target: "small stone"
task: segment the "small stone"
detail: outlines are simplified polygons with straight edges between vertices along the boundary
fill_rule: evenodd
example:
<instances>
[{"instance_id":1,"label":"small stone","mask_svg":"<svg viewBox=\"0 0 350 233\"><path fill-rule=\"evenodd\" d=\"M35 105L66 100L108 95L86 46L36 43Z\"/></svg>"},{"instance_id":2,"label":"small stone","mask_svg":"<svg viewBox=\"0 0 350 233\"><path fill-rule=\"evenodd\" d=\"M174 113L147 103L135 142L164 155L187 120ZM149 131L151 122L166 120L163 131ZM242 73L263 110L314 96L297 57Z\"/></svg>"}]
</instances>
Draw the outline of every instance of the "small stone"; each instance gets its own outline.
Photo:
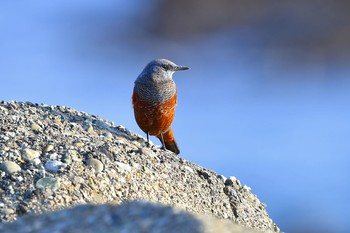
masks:
<instances>
[{"instance_id":1,"label":"small stone","mask_svg":"<svg viewBox=\"0 0 350 233\"><path fill-rule=\"evenodd\" d=\"M53 153L49 154L49 159L52 160L56 160L58 158L58 154L56 153Z\"/></svg>"},{"instance_id":2,"label":"small stone","mask_svg":"<svg viewBox=\"0 0 350 233\"><path fill-rule=\"evenodd\" d=\"M189 172L194 174L194 172L192 168L188 166L184 166L184 169L188 171L189 171Z\"/></svg>"},{"instance_id":3,"label":"small stone","mask_svg":"<svg viewBox=\"0 0 350 233\"><path fill-rule=\"evenodd\" d=\"M235 177L234 176L230 176L230 177L226 179L225 184L225 185L230 186L232 186L235 190L239 190L241 188L241 184L239 180Z\"/></svg>"},{"instance_id":4,"label":"small stone","mask_svg":"<svg viewBox=\"0 0 350 233\"><path fill-rule=\"evenodd\" d=\"M41 163L38 167L39 174L43 177L47 176L46 175L46 172L44 167Z\"/></svg>"},{"instance_id":5,"label":"small stone","mask_svg":"<svg viewBox=\"0 0 350 233\"><path fill-rule=\"evenodd\" d=\"M52 151L54 147L54 146L50 144L46 146L44 150L46 153Z\"/></svg>"},{"instance_id":6,"label":"small stone","mask_svg":"<svg viewBox=\"0 0 350 233\"><path fill-rule=\"evenodd\" d=\"M84 143L82 142L75 142L73 145L76 147L80 148L84 146Z\"/></svg>"},{"instance_id":7,"label":"small stone","mask_svg":"<svg viewBox=\"0 0 350 233\"><path fill-rule=\"evenodd\" d=\"M68 164L72 163L74 161L79 161L78 152L75 150L74 150L71 149L67 151L64 156L64 162Z\"/></svg>"},{"instance_id":8,"label":"small stone","mask_svg":"<svg viewBox=\"0 0 350 233\"><path fill-rule=\"evenodd\" d=\"M104 134L103 132L103 136L108 139L113 139L113 134L109 132L105 132Z\"/></svg>"},{"instance_id":9,"label":"small stone","mask_svg":"<svg viewBox=\"0 0 350 233\"><path fill-rule=\"evenodd\" d=\"M142 154L143 154L149 157L153 157L153 158L158 156L151 150L151 149L147 147L143 147L141 150Z\"/></svg>"},{"instance_id":10,"label":"small stone","mask_svg":"<svg viewBox=\"0 0 350 233\"><path fill-rule=\"evenodd\" d=\"M60 161L54 160L50 161L49 161L45 163L45 166L46 170L50 171L48 172L56 173L63 165L64 164Z\"/></svg>"},{"instance_id":11,"label":"small stone","mask_svg":"<svg viewBox=\"0 0 350 233\"><path fill-rule=\"evenodd\" d=\"M9 185L7 188L9 192L9 193L13 195L15 192L15 191L12 185Z\"/></svg>"},{"instance_id":12,"label":"small stone","mask_svg":"<svg viewBox=\"0 0 350 233\"><path fill-rule=\"evenodd\" d=\"M30 161L30 162L36 166L38 166L41 162L42 161L38 158L36 158Z\"/></svg>"},{"instance_id":13,"label":"small stone","mask_svg":"<svg viewBox=\"0 0 350 233\"><path fill-rule=\"evenodd\" d=\"M133 169L132 168L130 165L120 162L115 162L118 167L125 171L129 172Z\"/></svg>"},{"instance_id":14,"label":"small stone","mask_svg":"<svg viewBox=\"0 0 350 233\"><path fill-rule=\"evenodd\" d=\"M40 152L38 151L26 148L25 147L22 151L22 158L26 161L30 161L36 158L40 157Z\"/></svg>"},{"instance_id":15,"label":"small stone","mask_svg":"<svg viewBox=\"0 0 350 233\"><path fill-rule=\"evenodd\" d=\"M75 176L73 179L73 184L77 185L78 184L84 183L85 181L85 179L84 178L79 176Z\"/></svg>"},{"instance_id":16,"label":"small stone","mask_svg":"<svg viewBox=\"0 0 350 233\"><path fill-rule=\"evenodd\" d=\"M59 181L55 178L51 177L40 178L36 183L36 188L44 190L47 189L49 189L55 192L56 191L59 189L60 185Z\"/></svg>"},{"instance_id":17,"label":"small stone","mask_svg":"<svg viewBox=\"0 0 350 233\"><path fill-rule=\"evenodd\" d=\"M15 213L17 211L15 209L7 208L3 208L5 209L1 210L2 214L5 215L11 215Z\"/></svg>"},{"instance_id":18,"label":"small stone","mask_svg":"<svg viewBox=\"0 0 350 233\"><path fill-rule=\"evenodd\" d=\"M86 163L88 167L89 166L92 167L96 172L97 173L101 172L102 170L103 172L104 167L103 163L99 160L97 159L91 158L89 159L88 159Z\"/></svg>"},{"instance_id":19,"label":"small stone","mask_svg":"<svg viewBox=\"0 0 350 233\"><path fill-rule=\"evenodd\" d=\"M57 117L54 119L54 123L60 126L62 126L62 122L60 118L61 117Z\"/></svg>"},{"instance_id":20,"label":"small stone","mask_svg":"<svg viewBox=\"0 0 350 233\"><path fill-rule=\"evenodd\" d=\"M16 163L11 161L6 161L0 164L0 170L2 170L7 174L11 174L21 171L21 167Z\"/></svg>"},{"instance_id":21,"label":"small stone","mask_svg":"<svg viewBox=\"0 0 350 233\"><path fill-rule=\"evenodd\" d=\"M93 126L90 124L88 124L87 128L86 126L86 131L90 133L93 133L94 131Z\"/></svg>"},{"instance_id":22,"label":"small stone","mask_svg":"<svg viewBox=\"0 0 350 233\"><path fill-rule=\"evenodd\" d=\"M218 175L217 177L221 180L225 182L227 178L226 177L222 175Z\"/></svg>"},{"instance_id":23,"label":"small stone","mask_svg":"<svg viewBox=\"0 0 350 233\"><path fill-rule=\"evenodd\" d=\"M243 189L244 191L249 193L251 190L251 188L249 186L245 185L244 184Z\"/></svg>"},{"instance_id":24,"label":"small stone","mask_svg":"<svg viewBox=\"0 0 350 233\"><path fill-rule=\"evenodd\" d=\"M31 129L35 131L40 131L41 129L41 128L38 124L34 123L31 124Z\"/></svg>"}]
</instances>

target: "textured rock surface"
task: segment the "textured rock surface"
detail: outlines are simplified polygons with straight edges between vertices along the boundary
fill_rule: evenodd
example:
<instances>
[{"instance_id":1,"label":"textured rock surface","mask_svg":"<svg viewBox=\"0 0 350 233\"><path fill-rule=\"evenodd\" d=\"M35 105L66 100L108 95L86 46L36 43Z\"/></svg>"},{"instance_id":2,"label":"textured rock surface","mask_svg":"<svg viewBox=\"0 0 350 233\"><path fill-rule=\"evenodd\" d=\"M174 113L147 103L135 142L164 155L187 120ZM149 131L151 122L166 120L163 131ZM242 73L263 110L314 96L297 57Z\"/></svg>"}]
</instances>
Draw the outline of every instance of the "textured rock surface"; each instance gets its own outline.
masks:
<instances>
[{"instance_id":1,"label":"textured rock surface","mask_svg":"<svg viewBox=\"0 0 350 233\"><path fill-rule=\"evenodd\" d=\"M154 201L181 208L193 213L210 214L222 219L232 220L243 225L265 231L279 231L266 212L265 207L251 191L248 186L242 186L238 180L232 177L227 179L211 171L196 165L168 151L163 151L158 147L146 148L145 139L121 126L117 126L96 116L80 112L70 108L59 106L36 105L31 103L0 102L0 164L10 160L20 166L21 170L11 173L0 170L0 217L2 221L13 221L18 217L29 213L40 213L74 206L79 204L90 203L104 203L109 202L118 204L128 200L140 199Z\"/></svg>"},{"instance_id":2,"label":"textured rock surface","mask_svg":"<svg viewBox=\"0 0 350 233\"><path fill-rule=\"evenodd\" d=\"M138 202L131 202L119 206L105 205L93 206L95 205L84 205L57 212L36 216L26 216L13 223L4 225L0 225L0 231L6 229L6 233L33 233L61 232L70 233L89 233L96 232L103 233L124 232L131 233L154 232L165 232L170 233L174 232L189 233L212 233L216 232L225 233L254 233L254 230L245 228L236 224L221 221L212 217L189 213L169 206L161 206L157 204Z\"/></svg>"}]
</instances>

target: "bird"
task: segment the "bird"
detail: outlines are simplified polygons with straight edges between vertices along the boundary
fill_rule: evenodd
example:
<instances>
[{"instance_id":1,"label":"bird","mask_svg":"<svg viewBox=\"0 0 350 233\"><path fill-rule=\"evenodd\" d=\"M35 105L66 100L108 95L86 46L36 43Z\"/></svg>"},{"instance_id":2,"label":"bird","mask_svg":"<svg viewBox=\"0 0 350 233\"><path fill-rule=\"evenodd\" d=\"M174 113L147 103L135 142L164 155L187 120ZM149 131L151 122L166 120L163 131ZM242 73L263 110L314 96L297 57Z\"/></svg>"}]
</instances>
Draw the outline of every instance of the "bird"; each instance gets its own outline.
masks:
<instances>
[{"instance_id":1,"label":"bird","mask_svg":"<svg viewBox=\"0 0 350 233\"><path fill-rule=\"evenodd\" d=\"M176 154L180 154L180 150L175 140L171 125L175 115L175 108L177 104L177 88L172 76L177 71L187 70L190 68L186 66L180 66L169 60L165 59L155 59L148 63L135 81L132 97L132 101L134 112L134 116L137 123L141 130L146 133L147 139L147 146L149 146L149 135L158 137L157 138L161 141L163 149L172 151Z\"/></svg>"}]
</instances>

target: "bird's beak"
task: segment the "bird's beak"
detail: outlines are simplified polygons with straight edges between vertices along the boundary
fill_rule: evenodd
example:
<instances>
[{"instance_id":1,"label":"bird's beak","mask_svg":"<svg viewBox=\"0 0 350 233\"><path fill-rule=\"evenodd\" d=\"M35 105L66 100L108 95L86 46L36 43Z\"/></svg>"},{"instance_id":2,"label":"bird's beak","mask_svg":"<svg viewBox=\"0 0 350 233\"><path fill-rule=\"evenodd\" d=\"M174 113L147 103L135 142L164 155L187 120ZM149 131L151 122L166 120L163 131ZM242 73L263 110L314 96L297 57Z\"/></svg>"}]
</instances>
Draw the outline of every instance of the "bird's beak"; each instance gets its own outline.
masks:
<instances>
[{"instance_id":1,"label":"bird's beak","mask_svg":"<svg viewBox=\"0 0 350 233\"><path fill-rule=\"evenodd\" d=\"M174 72L175 71L188 70L189 68L190 67L182 66L177 66L174 68Z\"/></svg>"}]
</instances>

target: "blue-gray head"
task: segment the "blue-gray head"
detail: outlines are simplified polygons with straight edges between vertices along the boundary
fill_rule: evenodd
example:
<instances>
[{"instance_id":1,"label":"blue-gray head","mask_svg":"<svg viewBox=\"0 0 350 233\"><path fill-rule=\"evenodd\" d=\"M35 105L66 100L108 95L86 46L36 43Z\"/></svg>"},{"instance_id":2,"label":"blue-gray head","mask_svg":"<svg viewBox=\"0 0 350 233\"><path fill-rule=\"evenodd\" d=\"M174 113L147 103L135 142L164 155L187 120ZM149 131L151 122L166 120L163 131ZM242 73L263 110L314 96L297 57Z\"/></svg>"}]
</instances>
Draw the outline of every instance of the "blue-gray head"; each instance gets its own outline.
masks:
<instances>
[{"instance_id":1,"label":"blue-gray head","mask_svg":"<svg viewBox=\"0 0 350 233\"><path fill-rule=\"evenodd\" d=\"M136 81L136 82L140 82L155 81L155 82L159 81L163 81L172 80L172 75L177 71L183 70L187 70L190 68L185 66L180 66L171 61L170 61L166 59L156 59L148 63L142 72L138 77Z\"/></svg>"}]
</instances>

